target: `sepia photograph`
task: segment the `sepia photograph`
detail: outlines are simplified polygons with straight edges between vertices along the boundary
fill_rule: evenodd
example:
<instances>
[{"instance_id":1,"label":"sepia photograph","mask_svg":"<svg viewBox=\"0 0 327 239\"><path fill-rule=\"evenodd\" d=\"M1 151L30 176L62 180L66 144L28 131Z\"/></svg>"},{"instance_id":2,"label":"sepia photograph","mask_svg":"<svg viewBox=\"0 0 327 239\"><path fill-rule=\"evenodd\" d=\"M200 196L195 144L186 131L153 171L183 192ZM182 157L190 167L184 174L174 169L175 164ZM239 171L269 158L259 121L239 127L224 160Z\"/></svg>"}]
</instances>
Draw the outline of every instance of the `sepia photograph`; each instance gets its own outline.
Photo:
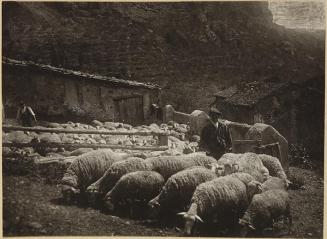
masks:
<instances>
[{"instance_id":1,"label":"sepia photograph","mask_svg":"<svg viewBox=\"0 0 327 239\"><path fill-rule=\"evenodd\" d=\"M126 2L68 1L2 1L2 193L3 237L76 236L224 237L287 238L323 238L324 196L325 30L325 0L265 0L259 1L147 1Z\"/></svg>"}]
</instances>

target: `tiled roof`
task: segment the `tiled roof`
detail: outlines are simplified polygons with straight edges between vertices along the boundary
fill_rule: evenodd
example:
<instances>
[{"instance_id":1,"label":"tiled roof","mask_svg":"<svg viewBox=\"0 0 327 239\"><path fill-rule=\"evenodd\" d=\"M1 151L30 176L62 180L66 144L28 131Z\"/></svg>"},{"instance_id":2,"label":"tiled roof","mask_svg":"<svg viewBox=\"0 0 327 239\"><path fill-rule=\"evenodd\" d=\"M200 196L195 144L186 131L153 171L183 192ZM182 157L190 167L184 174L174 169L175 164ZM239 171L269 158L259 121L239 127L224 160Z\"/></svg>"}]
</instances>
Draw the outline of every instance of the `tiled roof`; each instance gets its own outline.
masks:
<instances>
[{"instance_id":1,"label":"tiled roof","mask_svg":"<svg viewBox=\"0 0 327 239\"><path fill-rule=\"evenodd\" d=\"M82 78L86 79L93 80L103 81L111 83L125 86L152 89L160 89L159 85L128 80L119 79L114 77L103 76L99 75L86 73L62 68L56 67L50 65L40 64L30 61L21 61L3 57L2 62L3 64L8 65L20 67L32 68L50 72L55 72L60 74Z\"/></svg>"},{"instance_id":2,"label":"tiled roof","mask_svg":"<svg viewBox=\"0 0 327 239\"><path fill-rule=\"evenodd\" d=\"M226 98L230 97L237 92L238 88L236 85L233 86L226 89L222 90L215 94L215 96L219 97Z\"/></svg>"},{"instance_id":3,"label":"tiled roof","mask_svg":"<svg viewBox=\"0 0 327 239\"><path fill-rule=\"evenodd\" d=\"M277 92L286 88L293 84L292 82L278 82L280 83L264 82L255 81L249 83L241 84L231 87L227 89L222 92L218 92L215 96L220 96L225 98L225 102L235 105L251 106L257 103L261 100L276 93Z\"/></svg>"}]
</instances>

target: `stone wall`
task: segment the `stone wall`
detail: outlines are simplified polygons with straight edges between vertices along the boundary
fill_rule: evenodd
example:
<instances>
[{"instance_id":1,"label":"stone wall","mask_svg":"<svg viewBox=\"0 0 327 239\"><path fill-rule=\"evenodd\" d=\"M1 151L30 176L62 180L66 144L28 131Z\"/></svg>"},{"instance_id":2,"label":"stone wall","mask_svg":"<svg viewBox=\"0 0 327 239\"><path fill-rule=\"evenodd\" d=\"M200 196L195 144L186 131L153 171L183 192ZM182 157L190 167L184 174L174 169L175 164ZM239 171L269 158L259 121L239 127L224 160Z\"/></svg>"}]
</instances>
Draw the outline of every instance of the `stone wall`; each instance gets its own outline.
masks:
<instances>
[{"instance_id":1,"label":"stone wall","mask_svg":"<svg viewBox=\"0 0 327 239\"><path fill-rule=\"evenodd\" d=\"M114 102L125 97L141 97L143 104L141 108L135 109L144 113L145 122L150 116L150 105L159 101L159 91L133 87L124 87L105 82L99 82L91 79L75 78L55 73L9 67L4 67L3 82L3 101L7 117L15 117L18 103L21 99L31 106L35 110L37 115L42 118L53 117L61 118L75 116L81 119L96 119L104 121L117 121L117 107Z\"/></svg>"},{"instance_id":2,"label":"stone wall","mask_svg":"<svg viewBox=\"0 0 327 239\"><path fill-rule=\"evenodd\" d=\"M166 122L173 121L174 121L181 124L190 124L191 119L191 115L186 113L177 111L170 105L167 105L163 107L163 122L168 123Z\"/></svg>"}]
</instances>

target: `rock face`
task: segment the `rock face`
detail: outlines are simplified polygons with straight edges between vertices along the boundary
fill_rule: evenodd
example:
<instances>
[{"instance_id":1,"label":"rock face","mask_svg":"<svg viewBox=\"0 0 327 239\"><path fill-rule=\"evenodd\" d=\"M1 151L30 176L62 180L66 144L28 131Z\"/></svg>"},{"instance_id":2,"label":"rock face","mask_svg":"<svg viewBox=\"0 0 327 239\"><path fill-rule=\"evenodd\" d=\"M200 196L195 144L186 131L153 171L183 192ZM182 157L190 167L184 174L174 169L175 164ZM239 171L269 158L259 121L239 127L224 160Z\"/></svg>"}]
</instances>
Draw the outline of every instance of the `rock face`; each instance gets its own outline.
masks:
<instances>
[{"instance_id":1,"label":"rock face","mask_svg":"<svg viewBox=\"0 0 327 239\"><path fill-rule=\"evenodd\" d=\"M121 78L158 83L163 86L162 105L171 104L176 110L189 113L196 109L204 110L213 100L212 95L219 89L239 81L250 81L266 79L282 80L295 79L316 74L323 66L323 44L304 33L296 33L274 24L266 2L164 3L40 3L6 2L3 6L3 48L7 57L22 60L30 60L76 70L113 76Z\"/></svg>"}]
</instances>

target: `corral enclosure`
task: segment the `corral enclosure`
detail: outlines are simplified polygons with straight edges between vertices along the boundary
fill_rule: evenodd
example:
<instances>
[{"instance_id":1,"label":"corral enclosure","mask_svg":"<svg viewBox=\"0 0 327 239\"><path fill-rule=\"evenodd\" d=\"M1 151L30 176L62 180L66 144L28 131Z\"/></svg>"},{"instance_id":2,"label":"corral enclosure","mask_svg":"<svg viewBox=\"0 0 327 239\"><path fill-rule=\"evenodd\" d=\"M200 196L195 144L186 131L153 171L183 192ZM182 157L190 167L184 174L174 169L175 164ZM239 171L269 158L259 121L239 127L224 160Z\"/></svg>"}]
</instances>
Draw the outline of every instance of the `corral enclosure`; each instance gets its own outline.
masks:
<instances>
[{"instance_id":1,"label":"corral enclosure","mask_svg":"<svg viewBox=\"0 0 327 239\"><path fill-rule=\"evenodd\" d=\"M36 113L41 119L44 117L57 117L57 119L77 116L80 120L84 118L123 122L135 125L139 125L149 120L150 114L150 107L152 103L158 103L160 88L154 85L130 81L126 81L111 77L105 77L77 72L45 65L41 65L30 62L17 61L6 58L3 62L3 95L5 111L7 117L15 117L15 115L19 101L23 101L32 106Z\"/></svg>"},{"instance_id":2,"label":"corral enclosure","mask_svg":"<svg viewBox=\"0 0 327 239\"><path fill-rule=\"evenodd\" d=\"M244 169L263 184L266 177L276 175L283 183L283 190L288 194L293 224L290 233L284 219L276 222L267 230L253 232L253 235L272 237L323 238L324 169L323 164L324 121L325 35L323 3L301 2L283 4L276 1L228 2L163 2L159 3L81 2L17 2L4 2L2 10L3 82L3 134L2 138L3 198L3 234L9 236L184 236L185 219L176 213L197 209L187 204L175 211L170 209L189 189L191 196L198 185L190 176L180 181L186 184L173 183L169 195L172 201L157 217L147 213L152 209L148 199L132 197L144 189L151 188L152 181L129 180L139 183L121 193L128 196L119 200L114 210L108 209L106 194L94 185L107 169L106 158L111 163L109 176L111 186L117 185L115 175L124 176L134 170L160 173L167 180L187 168L199 164L215 176L223 178L235 170L242 174ZM248 184L238 180L242 197L228 195L230 190L223 190L221 201L217 204L206 190L198 192L199 200L215 206L209 213L221 210L223 214L207 218L201 215L204 223L196 222L192 236L237 237L241 235L239 220L251 202L247 192ZM242 153L244 161L232 161L218 165L219 159L211 158L199 147L202 129L209 120L206 112L213 105L222 110L232 140L231 147L225 152ZM15 118L20 100L32 107L39 121L34 128L19 127ZM109 158L93 149L110 148ZM249 132L255 122L265 123L256 129ZM138 157L128 165L126 155ZM227 96L218 96L226 88ZM235 201L244 204L233 207ZM277 157L269 162L270 155ZM202 174L192 173L195 178ZM229 160L229 153L223 159ZM195 188L187 187L193 183Z\"/></svg>"},{"instance_id":3,"label":"corral enclosure","mask_svg":"<svg viewBox=\"0 0 327 239\"><path fill-rule=\"evenodd\" d=\"M64 201L60 186L60 180L68 167L67 162L73 162L73 158L66 156L74 154L68 150L60 153L53 149L48 147L46 157L39 156L32 148L17 149L4 147L3 155L4 183L4 235L9 236L40 236L44 235L63 236L71 235L78 236L106 236L110 235L121 236L181 236L184 227L182 218L172 215L168 218L154 220L147 217L147 207L134 207L134 214L126 209L107 212L101 203L93 206L86 202L86 196L82 196L77 203L71 204ZM323 199L323 176L315 171L302 169L292 166L290 170L290 180L297 183L304 179L304 188L288 190L291 198L293 221L293 229L290 237L318 237L322 237ZM137 145L145 140L149 146L155 143L151 137L137 137L134 141L131 137L119 136L111 136L99 135L99 137L92 137L88 135L77 137L73 134L51 134L54 139L59 136L61 141L69 139L73 142L89 142L94 145L91 141L112 143L124 145ZM198 144L181 139L185 138L185 126L176 124L173 126L169 125L170 132L175 136L169 136L169 150L156 152L144 151L143 155L148 158L163 155L179 155L185 152L186 147L192 147ZM226 232L215 227L204 227L199 226L196 236L239 236L238 232ZM160 126L153 125L131 128L124 124L109 122L100 126L101 130L115 125L117 129L128 128L132 131L167 127L164 123ZM4 141L11 141L24 140L36 135L13 132L4 134ZM65 128L76 129L87 128L93 130L93 126L69 122L65 124L51 124L59 129ZM285 236L286 229L284 224L279 222L270 233L270 237ZM38 135L42 139L44 133ZM125 152L122 148L119 152ZM126 152L131 153L127 148Z\"/></svg>"}]
</instances>

